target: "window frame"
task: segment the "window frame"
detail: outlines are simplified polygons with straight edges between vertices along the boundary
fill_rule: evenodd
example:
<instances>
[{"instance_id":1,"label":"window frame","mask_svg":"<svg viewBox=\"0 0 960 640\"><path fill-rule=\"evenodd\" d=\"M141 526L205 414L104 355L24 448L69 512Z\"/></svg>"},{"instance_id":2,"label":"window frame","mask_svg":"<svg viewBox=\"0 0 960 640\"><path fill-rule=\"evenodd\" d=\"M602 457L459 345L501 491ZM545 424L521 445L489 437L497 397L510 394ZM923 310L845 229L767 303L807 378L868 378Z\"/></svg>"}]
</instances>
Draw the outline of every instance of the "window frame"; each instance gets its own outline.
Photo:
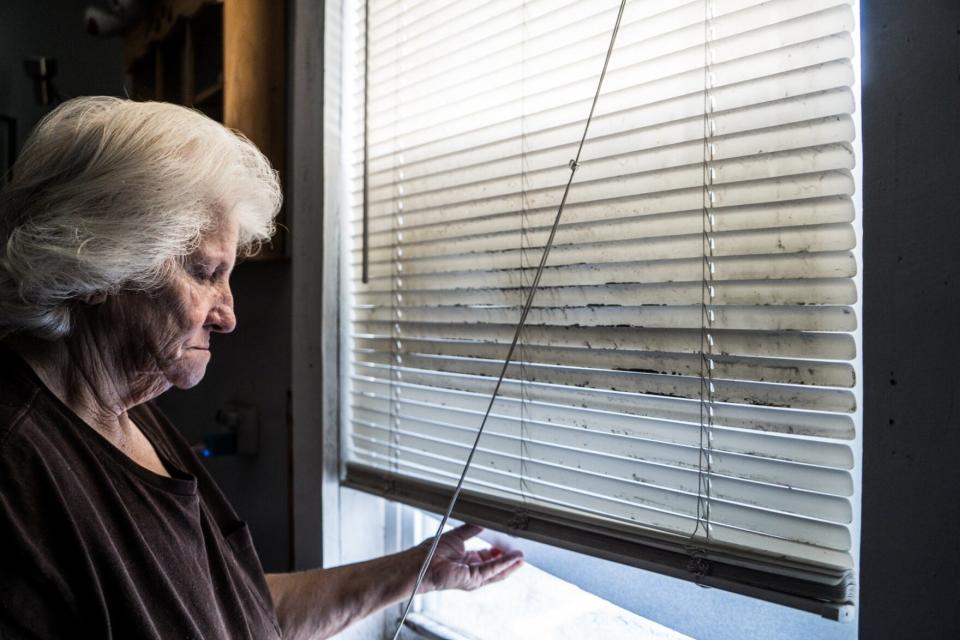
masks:
<instances>
[{"instance_id":1,"label":"window frame","mask_svg":"<svg viewBox=\"0 0 960 640\"><path fill-rule=\"evenodd\" d=\"M294 261L296 295L294 299L294 385L292 409L295 439L291 454L295 470L309 468L318 457L324 461L320 478L296 471L292 488L295 504L293 523L294 556L296 567L338 564L342 522L339 518L340 487L356 486L350 481L342 482L344 465L341 459L340 394L341 349L339 343L340 309L339 222L340 192L323 186L338 173L339 132L316 119L314 104L330 105L322 69L303 64L304 56L319 56L326 65L335 64L338 40L312 37L299 25L324 23L325 11L338 10L341 1L333 0L318 8L302 2L295 3L294 55L290 63L300 99L293 101L294 121L301 125L293 137L293 158L317 158L317 149L323 149L323 182L315 180L316 166L297 162L290 181L297 211L325 211L324 216L298 216L296 222ZM549 515L518 514L515 509L471 501L468 495L454 514L496 528L504 528L502 523L519 522L513 529L535 540L578 550L582 541L557 532L570 530ZM371 484L380 482L383 494L417 506L431 506L421 497L437 487L404 486L371 477ZM705 586L715 586L757 597L756 590L730 588L727 578L741 569L722 565L700 578ZM629 541L609 552L612 559L664 573L662 564L656 568L632 554ZM689 558L672 558L673 551L661 551L678 574L689 575ZM860 107L858 102L856 150L861 158ZM858 243L856 253L862 269L860 215L857 220ZM860 68L859 26L855 34L855 64ZM310 379L321 381L322 394L311 393ZM854 197L857 214L862 214L860 189ZM324 250L317 256L315 239L322 238ZM855 500L859 505L860 477L856 477ZM854 175L862 190L860 162ZM856 95L860 96L860 77L858 73L855 87ZM859 2L854 0L854 14L859 17ZM854 530L855 547L859 546L859 531ZM323 430L306 427L323 423ZM853 552L859 569L858 548ZM310 95L321 97L311 104ZM319 501L317 508L304 506ZM299 378L297 371L311 373ZM862 439L862 424L856 439ZM860 443L854 448L859 457ZM323 532L317 541L316 530ZM861 348L858 329L857 344Z\"/></svg>"}]
</instances>

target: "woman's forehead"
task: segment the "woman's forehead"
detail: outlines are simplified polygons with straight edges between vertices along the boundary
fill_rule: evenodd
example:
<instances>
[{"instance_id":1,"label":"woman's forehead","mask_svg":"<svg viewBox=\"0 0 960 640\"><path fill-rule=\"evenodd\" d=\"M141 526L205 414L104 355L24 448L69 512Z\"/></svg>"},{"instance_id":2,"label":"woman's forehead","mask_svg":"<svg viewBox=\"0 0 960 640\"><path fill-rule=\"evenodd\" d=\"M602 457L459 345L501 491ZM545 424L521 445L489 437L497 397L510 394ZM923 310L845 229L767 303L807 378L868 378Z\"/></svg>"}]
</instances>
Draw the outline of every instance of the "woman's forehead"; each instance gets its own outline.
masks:
<instances>
[{"instance_id":1,"label":"woman's forehead","mask_svg":"<svg viewBox=\"0 0 960 640\"><path fill-rule=\"evenodd\" d=\"M191 256L200 259L217 259L232 262L236 256L238 248L239 236L238 226L236 222L222 219L204 233L198 246Z\"/></svg>"}]
</instances>

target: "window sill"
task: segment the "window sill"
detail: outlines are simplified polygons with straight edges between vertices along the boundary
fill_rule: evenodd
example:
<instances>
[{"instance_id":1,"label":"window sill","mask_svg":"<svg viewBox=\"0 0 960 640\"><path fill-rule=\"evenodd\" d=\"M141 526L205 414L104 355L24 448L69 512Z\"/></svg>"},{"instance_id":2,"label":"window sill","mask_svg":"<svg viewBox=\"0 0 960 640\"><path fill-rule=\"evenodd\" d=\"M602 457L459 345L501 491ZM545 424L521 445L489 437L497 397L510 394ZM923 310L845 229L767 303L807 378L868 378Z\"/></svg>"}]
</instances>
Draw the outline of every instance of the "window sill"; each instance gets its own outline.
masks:
<instances>
[{"instance_id":1,"label":"window sill","mask_svg":"<svg viewBox=\"0 0 960 640\"><path fill-rule=\"evenodd\" d=\"M439 623L424 615L412 613L408 615L404 628L400 636L400 640L474 640L455 631Z\"/></svg>"},{"instance_id":2,"label":"window sill","mask_svg":"<svg viewBox=\"0 0 960 640\"><path fill-rule=\"evenodd\" d=\"M609 640L634 640L639 637L654 640L691 640L688 636L633 613L527 563L508 579L472 592L446 591L427 594L419 598L417 615L408 617L412 640L523 640L534 637L555 640L578 640L589 636ZM468 542L468 549L488 546L484 542L475 539Z\"/></svg>"}]
</instances>

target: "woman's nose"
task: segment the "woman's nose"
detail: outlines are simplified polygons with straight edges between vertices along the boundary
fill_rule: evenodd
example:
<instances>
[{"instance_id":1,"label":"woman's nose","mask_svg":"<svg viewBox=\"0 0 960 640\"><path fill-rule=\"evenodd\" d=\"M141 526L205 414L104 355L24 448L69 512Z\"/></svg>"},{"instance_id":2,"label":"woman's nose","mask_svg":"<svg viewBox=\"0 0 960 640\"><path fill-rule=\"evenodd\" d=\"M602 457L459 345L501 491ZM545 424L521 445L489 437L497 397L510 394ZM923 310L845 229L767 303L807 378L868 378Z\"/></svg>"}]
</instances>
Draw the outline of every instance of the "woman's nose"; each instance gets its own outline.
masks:
<instances>
[{"instance_id":1,"label":"woman's nose","mask_svg":"<svg viewBox=\"0 0 960 640\"><path fill-rule=\"evenodd\" d=\"M222 333L231 333L236 327L237 322L233 306L233 299L231 294L228 290L221 300L210 309L207 321L205 324L210 330Z\"/></svg>"}]
</instances>

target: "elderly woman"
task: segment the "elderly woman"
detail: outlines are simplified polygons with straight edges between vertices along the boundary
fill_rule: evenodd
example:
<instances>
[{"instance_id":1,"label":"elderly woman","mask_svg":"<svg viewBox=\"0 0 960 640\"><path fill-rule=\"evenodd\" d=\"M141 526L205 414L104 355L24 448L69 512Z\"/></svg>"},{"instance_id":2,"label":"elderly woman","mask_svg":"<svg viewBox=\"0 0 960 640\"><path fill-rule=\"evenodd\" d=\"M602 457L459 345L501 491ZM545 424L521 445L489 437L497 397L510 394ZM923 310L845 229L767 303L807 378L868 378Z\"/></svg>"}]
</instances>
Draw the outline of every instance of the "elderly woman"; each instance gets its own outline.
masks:
<instances>
[{"instance_id":1,"label":"elderly woman","mask_svg":"<svg viewBox=\"0 0 960 640\"><path fill-rule=\"evenodd\" d=\"M27 142L0 200L0 608L0 638L215 638L328 637L357 619L407 596L426 552L426 545L357 565L293 574L263 575L248 532L183 438L150 401L171 387L190 388L201 380L211 356L211 334L232 332L236 325L229 279L237 257L250 254L271 235L281 196L276 174L251 142L201 115L179 106L106 98L70 100L44 119ZM424 582L424 589L474 588L509 575L522 561L513 553L464 551L464 541L480 530L466 526L445 535Z\"/></svg>"}]
</instances>

